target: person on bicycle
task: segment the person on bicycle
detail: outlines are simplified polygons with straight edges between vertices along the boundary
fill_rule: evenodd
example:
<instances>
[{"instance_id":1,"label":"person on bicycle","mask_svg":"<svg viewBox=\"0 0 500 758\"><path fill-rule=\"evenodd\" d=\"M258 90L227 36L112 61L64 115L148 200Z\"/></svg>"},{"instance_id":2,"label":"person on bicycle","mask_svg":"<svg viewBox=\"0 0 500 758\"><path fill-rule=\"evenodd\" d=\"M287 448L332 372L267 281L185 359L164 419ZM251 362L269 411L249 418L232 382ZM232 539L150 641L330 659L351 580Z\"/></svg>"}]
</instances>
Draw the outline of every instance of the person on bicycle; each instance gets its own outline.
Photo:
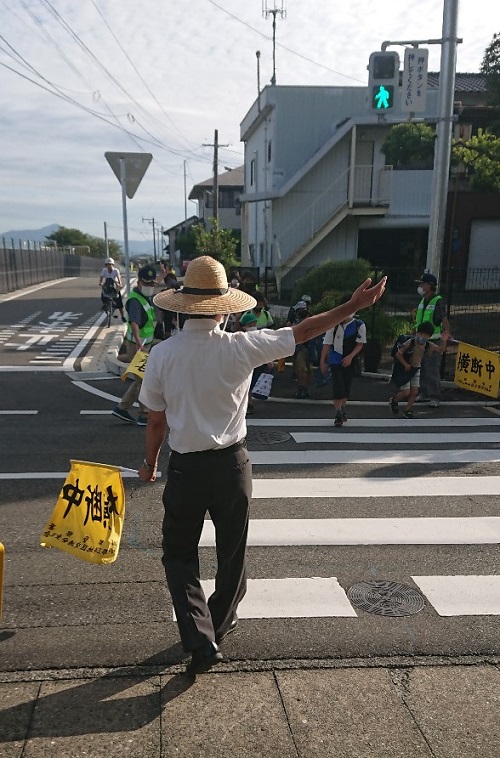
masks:
<instances>
[{"instance_id":1,"label":"person on bicycle","mask_svg":"<svg viewBox=\"0 0 500 758\"><path fill-rule=\"evenodd\" d=\"M120 271L116 266L113 258L109 257L105 259L105 265L100 274L99 285L102 289L101 295L101 299L104 308L106 298L112 296L114 308L119 310L122 320L125 324L126 320L120 289L121 291L122 285Z\"/></svg>"}]
</instances>

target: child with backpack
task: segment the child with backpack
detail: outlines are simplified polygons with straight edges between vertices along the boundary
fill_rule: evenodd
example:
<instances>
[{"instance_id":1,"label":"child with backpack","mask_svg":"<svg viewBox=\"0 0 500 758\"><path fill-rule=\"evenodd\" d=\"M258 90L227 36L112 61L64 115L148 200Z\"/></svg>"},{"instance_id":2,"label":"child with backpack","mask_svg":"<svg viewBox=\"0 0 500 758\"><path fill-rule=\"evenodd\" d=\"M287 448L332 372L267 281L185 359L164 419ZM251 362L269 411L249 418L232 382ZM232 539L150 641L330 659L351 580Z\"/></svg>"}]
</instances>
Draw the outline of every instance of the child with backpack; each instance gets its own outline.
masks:
<instances>
[{"instance_id":1,"label":"child with backpack","mask_svg":"<svg viewBox=\"0 0 500 758\"><path fill-rule=\"evenodd\" d=\"M333 394L333 402L335 410L334 427L341 427L347 421L346 410L346 405L349 397L352 380L355 374L355 361L366 342L366 326L362 320L358 319L353 315L343 321L333 329L329 329L325 334L320 362L320 369L323 374L327 373L329 365L331 370ZM349 292L342 297L340 304L344 304L350 300L351 296Z\"/></svg>"},{"instance_id":2,"label":"child with backpack","mask_svg":"<svg viewBox=\"0 0 500 758\"><path fill-rule=\"evenodd\" d=\"M418 328L416 334L405 339L406 335L399 337L391 351L394 362L391 379L394 385L398 388L398 392L390 398L389 404L394 415L399 414L399 403L406 399L406 406L403 412L404 417L410 419L414 418L413 406L419 390L421 365L424 354L428 351L444 353L446 350L447 340L449 336L448 332L443 332L441 336L441 346L429 340L435 330L431 322L423 322Z\"/></svg>"}]
</instances>

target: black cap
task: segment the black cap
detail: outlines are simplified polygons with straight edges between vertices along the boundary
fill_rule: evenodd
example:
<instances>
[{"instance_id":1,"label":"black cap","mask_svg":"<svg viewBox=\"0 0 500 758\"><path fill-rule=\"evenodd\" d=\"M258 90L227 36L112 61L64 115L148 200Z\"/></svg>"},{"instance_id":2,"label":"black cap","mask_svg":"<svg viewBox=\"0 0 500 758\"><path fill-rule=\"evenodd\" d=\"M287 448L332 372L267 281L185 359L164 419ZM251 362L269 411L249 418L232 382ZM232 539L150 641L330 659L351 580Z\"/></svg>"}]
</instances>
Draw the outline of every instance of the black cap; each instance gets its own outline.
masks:
<instances>
[{"instance_id":1,"label":"black cap","mask_svg":"<svg viewBox=\"0 0 500 758\"><path fill-rule=\"evenodd\" d=\"M437 286L437 279L433 274L426 272L425 271L419 279L415 281L419 282L426 283L431 285L435 287Z\"/></svg>"},{"instance_id":2,"label":"black cap","mask_svg":"<svg viewBox=\"0 0 500 758\"><path fill-rule=\"evenodd\" d=\"M144 282L148 283L152 283L156 281L157 273L155 269L151 265L147 265L142 267L138 270L138 279Z\"/></svg>"}]
</instances>

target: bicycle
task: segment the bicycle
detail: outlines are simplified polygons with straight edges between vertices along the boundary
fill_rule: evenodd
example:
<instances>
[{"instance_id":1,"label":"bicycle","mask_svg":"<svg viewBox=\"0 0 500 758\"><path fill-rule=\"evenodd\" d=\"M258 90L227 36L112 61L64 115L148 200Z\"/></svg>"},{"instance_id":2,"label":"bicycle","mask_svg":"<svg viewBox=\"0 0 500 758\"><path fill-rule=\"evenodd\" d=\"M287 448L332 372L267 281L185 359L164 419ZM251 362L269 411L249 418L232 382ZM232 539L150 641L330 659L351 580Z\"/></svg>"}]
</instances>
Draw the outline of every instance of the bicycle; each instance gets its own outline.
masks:
<instances>
[{"instance_id":1,"label":"bicycle","mask_svg":"<svg viewBox=\"0 0 500 758\"><path fill-rule=\"evenodd\" d=\"M103 302L102 309L106 315L106 319L105 326L110 327L113 316L116 309L115 301L116 295L116 290L111 291L105 284L102 289L102 298L101 298Z\"/></svg>"}]
</instances>

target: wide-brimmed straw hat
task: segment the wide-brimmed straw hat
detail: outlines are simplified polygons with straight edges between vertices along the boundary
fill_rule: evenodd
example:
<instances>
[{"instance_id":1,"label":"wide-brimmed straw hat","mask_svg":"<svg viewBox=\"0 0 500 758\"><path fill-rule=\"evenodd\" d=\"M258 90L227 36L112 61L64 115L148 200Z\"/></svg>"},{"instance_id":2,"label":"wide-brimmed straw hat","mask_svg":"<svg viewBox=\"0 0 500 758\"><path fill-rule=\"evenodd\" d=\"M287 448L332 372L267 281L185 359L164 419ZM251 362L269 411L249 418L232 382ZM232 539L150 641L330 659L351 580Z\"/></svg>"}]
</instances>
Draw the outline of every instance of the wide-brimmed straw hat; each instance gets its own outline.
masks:
<instances>
[{"instance_id":1,"label":"wide-brimmed straw hat","mask_svg":"<svg viewBox=\"0 0 500 758\"><path fill-rule=\"evenodd\" d=\"M153 299L154 304L162 309L186 314L201 315L215 315L233 313L249 310L256 305L256 299L239 289L229 287L225 270L221 263L209 256L202 256L190 261L184 279L183 287L176 290L168 290L158 293Z\"/></svg>"}]
</instances>

